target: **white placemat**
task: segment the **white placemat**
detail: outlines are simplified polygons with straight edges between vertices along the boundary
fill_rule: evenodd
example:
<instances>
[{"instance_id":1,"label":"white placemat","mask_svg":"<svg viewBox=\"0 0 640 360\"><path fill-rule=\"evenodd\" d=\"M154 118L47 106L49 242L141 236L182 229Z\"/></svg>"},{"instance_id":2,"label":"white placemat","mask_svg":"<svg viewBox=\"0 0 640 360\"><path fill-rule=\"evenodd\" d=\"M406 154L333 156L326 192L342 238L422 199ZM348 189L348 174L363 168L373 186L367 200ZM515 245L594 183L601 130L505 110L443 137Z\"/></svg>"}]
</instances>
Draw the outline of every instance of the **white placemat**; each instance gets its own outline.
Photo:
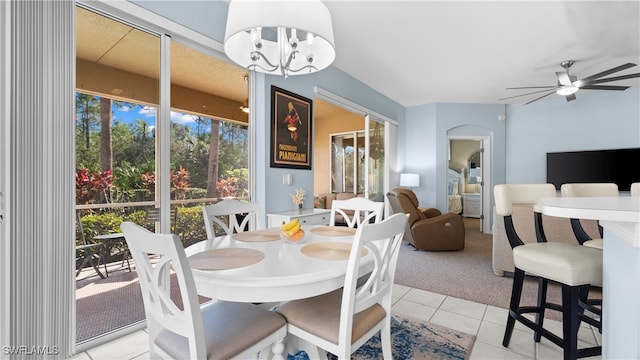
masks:
<instances>
[{"instance_id":1,"label":"white placemat","mask_svg":"<svg viewBox=\"0 0 640 360\"><path fill-rule=\"evenodd\" d=\"M330 236L352 236L356 234L356 229L351 228L342 226L321 226L317 227L313 227L310 231L317 235Z\"/></svg>"},{"instance_id":2,"label":"white placemat","mask_svg":"<svg viewBox=\"0 0 640 360\"><path fill-rule=\"evenodd\" d=\"M242 248L222 248L209 250L192 255L188 259L191 267L195 269L204 270L223 270L243 267L257 263L264 258L264 253L258 250Z\"/></svg>"},{"instance_id":3,"label":"white placemat","mask_svg":"<svg viewBox=\"0 0 640 360\"><path fill-rule=\"evenodd\" d=\"M352 244L345 242L316 242L303 246L301 249L302 253L308 256L315 258L327 260L347 260L349 257ZM367 255L368 250L363 248L361 254L363 256Z\"/></svg>"},{"instance_id":4,"label":"white placemat","mask_svg":"<svg viewBox=\"0 0 640 360\"><path fill-rule=\"evenodd\" d=\"M253 242L262 242L279 240L281 237L279 231L274 229L266 229L262 230L249 231L233 234L232 237L233 239L238 241Z\"/></svg>"}]
</instances>

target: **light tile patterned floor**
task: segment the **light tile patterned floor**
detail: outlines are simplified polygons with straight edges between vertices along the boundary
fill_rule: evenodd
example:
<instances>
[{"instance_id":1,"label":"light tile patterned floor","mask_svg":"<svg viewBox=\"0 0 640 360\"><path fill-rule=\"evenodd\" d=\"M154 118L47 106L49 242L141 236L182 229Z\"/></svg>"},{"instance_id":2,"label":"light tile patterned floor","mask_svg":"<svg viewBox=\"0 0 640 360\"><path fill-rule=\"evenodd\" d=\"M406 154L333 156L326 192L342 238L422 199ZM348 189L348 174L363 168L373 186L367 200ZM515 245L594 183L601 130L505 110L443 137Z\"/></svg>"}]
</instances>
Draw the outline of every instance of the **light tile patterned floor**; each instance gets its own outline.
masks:
<instances>
[{"instance_id":1,"label":"light tile patterned floor","mask_svg":"<svg viewBox=\"0 0 640 360\"><path fill-rule=\"evenodd\" d=\"M552 343L544 339L537 345L533 340L533 332L517 323L508 349L501 345L508 310L399 285L394 285L394 312L402 313L477 336L476 340L469 360L524 359L534 359L545 360L562 359L561 349ZM78 354L73 359L101 360L122 359L149 359L147 331L141 330ZM600 334L584 324L579 335L579 347L597 345L601 340ZM547 319L546 326L556 333L561 335L561 324ZM587 359L601 359L599 356Z\"/></svg>"}]
</instances>

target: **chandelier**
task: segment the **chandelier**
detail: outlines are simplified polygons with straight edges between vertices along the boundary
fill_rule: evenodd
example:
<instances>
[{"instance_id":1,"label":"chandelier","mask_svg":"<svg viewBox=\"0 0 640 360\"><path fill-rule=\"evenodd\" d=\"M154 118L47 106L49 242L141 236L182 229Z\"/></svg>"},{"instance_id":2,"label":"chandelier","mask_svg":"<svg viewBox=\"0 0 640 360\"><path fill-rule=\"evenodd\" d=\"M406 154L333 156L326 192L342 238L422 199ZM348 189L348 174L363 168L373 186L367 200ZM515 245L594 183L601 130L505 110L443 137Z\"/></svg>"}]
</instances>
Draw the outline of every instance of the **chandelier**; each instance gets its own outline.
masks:
<instances>
[{"instance_id":1,"label":"chandelier","mask_svg":"<svg viewBox=\"0 0 640 360\"><path fill-rule=\"evenodd\" d=\"M282 1L272 0L231 0L228 9L224 46L224 51L231 60L247 69L272 74L280 74L285 76L312 73L328 67L335 58L335 52L331 16L326 6L319 0Z\"/></svg>"}]
</instances>

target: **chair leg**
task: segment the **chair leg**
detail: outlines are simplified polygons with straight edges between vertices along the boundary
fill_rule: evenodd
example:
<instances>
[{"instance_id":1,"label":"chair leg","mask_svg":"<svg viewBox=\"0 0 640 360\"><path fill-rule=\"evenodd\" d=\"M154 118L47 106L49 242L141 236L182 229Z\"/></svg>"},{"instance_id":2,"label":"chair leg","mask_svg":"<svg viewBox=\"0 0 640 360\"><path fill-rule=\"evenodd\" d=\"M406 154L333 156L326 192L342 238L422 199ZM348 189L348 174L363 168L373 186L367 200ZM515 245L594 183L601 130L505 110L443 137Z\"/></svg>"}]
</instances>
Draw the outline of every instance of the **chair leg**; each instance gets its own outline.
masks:
<instances>
[{"instance_id":1,"label":"chair leg","mask_svg":"<svg viewBox=\"0 0 640 360\"><path fill-rule=\"evenodd\" d=\"M107 262L105 250L105 247L104 242L100 247L99 254L98 259L99 257L99 262L102 261L103 261L104 272L105 274L105 278L108 278L109 274L108 275Z\"/></svg>"},{"instance_id":2,"label":"chair leg","mask_svg":"<svg viewBox=\"0 0 640 360\"><path fill-rule=\"evenodd\" d=\"M129 272L131 272L130 262L129 261L130 255L130 251L127 249L124 254L123 257L123 261L122 259L121 266L119 267L123 267L125 260L127 263L127 267Z\"/></svg>"},{"instance_id":3,"label":"chair leg","mask_svg":"<svg viewBox=\"0 0 640 360\"><path fill-rule=\"evenodd\" d=\"M538 292L537 305L538 311L536 314L536 323L540 329L543 328L544 318L546 308L547 288L548 284L548 280L540 277L538 280ZM541 338L541 333L538 331L534 331L534 342L540 342Z\"/></svg>"},{"instance_id":4,"label":"chair leg","mask_svg":"<svg viewBox=\"0 0 640 360\"><path fill-rule=\"evenodd\" d=\"M96 264L96 259L94 258L95 252L88 249L81 250L84 252L83 259L83 260L80 266L77 270L75 276L77 277L85 266L88 264L90 264L101 279L106 279L105 275L102 274L99 269L100 263L100 259L98 256L98 260Z\"/></svg>"},{"instance_id":5,"label":"chair leg","mask_svg":"<svg viewBox=\"0 0 640 360\"><path fill-rule=\"evenodd\" d=\"M390 323L391 321L390 316L386 316L385 324L381 330L381 343L383 355L383 359L393 359L392 355L392 351L391 328Z\"/></svg>"},{"instance_id":6,"label":"chair leg","mask_svg":"<svg viewBox=\"0 0 640 360\"><path fill-rule=\"evenodd\" d=\"M580 309L579 304L579 293L580 288L566 285L562 285L563 322L563 327L564 359L569 360L577 358L577 350L578 332L580 323L579 316Z\"/></svg>"},{"instance_id":7,"label":"chair leg","mask_svg":"<svg viewBox=\"0 0 640 360\"><path fill-rule=\"evenodd\" d=\"M99 270L101 258L101 252L99 252L97 258L97 262L94 266L94 269L102 279L104 279L108 277L108 274L106 264L103 263L105 271L105 272L104 276ZM93 264L93 259L92 262Z\"/></svg>"},{"instance_id":8,"label":"chair leg","mask_svg":"<svg viewBox=\"0 0 640 360\"><path fill-rule=\"evenodd\" d=\"M585 285L580 287L580 307L581 321L585 322L592 326L596 327L601 334L602 332L602 313L601 308L596 307L602 305L602 299L589 299L588 297L591 286L589 285ZM589 311L593 315L584 315L585 310Z\"/></svg>"},{"instance_id":9,"label":"chair leg","mask_svg":"<svg viewBox=\"0 0 640 360\"><path fill-rule=\"evenodd\" d=\"M525 274L521 269L515 268L514 272L513 281L512 291L509 309L509 313L505 330L505 332L502 344L504 347L508 347L514 328L517 315L517 310L519 306L523 285Z\"/></svg>"},{"instance_id":10,"label":"chair leg","mask_svg":"<svg viewBox=\"0 0 640 360\"><path fill-rule=\"evenodd\" d=\"M273 358L271 359L276 360L284 360L283 353L285 349L285 348L284 344L282 340L279 340L272 345Z\"/></svg>"}]
</instances>

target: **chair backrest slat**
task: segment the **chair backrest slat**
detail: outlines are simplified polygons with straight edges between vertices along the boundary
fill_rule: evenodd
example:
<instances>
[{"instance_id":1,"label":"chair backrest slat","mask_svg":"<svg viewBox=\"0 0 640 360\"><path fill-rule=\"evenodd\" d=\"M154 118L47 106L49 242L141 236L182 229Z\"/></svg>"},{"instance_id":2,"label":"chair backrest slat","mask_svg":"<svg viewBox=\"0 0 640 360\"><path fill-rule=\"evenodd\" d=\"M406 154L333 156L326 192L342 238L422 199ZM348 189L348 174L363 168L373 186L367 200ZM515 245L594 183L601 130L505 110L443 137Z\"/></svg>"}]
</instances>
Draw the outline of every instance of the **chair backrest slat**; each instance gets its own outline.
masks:
<instances>
[{"instance_id":1,"label":"chair backrest slat","mask_svg":"<svg viewBox=\"0 0 640 360\"><path fill-rule=\"evenodd\" d=\"M363 223L370 222L372 218L375 223L382 221L384 206L384 202L377 202L360 197L356 197L346 200L333 200L332 203L330 218L330 225L336 225L336 215L341 215L348 227L354 228L359 226Z\"/></svg>"},{"instance_id":2,"label":"chair backrest slat","mask_svg":"<svg viewBox=\"0 0 640 360\"><path fill-rule=\"evenodd\" d=\"M263 229L262 222L262 217L259 203L255 202L246 202L234 199L224 200L212 205L207 205L203 207L203 215L208 239L213 239L216 237L215 230L215 225L219 226L227 235L242 232L248 230L258 230ZM238 220L239 216L242 220Z\"/></svg>"}]
</instances>

